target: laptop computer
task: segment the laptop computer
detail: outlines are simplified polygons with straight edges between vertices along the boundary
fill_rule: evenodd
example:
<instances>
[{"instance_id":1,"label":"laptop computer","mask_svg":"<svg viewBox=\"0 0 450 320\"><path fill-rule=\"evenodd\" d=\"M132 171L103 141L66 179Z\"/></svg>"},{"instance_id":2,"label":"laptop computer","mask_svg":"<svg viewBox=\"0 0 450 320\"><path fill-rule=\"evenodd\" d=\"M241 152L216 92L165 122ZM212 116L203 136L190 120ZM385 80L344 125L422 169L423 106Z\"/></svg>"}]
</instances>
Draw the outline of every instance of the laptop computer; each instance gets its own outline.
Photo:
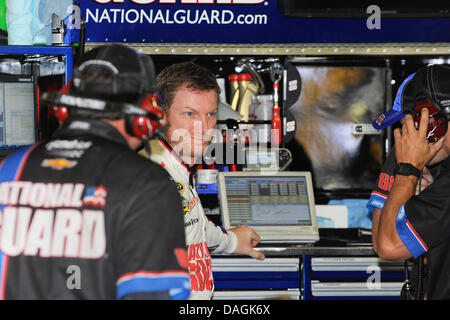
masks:
<instances>
[{"instance_id":1,"label":"laptop computer","mask_svg":"<svg viewBox=\"0 0 450 320\"><path fill-rule=\"evenodd\" d=\"M220 172L218 178L219 198L221 210L222 224L226 229L245 224L253 228L261 237L261 243L312 243L319 240L319 235L316 215L312 181L310 172L277 172L271 175L259 172L241 171L243 172Z\"/></svg>"}]
</instances>

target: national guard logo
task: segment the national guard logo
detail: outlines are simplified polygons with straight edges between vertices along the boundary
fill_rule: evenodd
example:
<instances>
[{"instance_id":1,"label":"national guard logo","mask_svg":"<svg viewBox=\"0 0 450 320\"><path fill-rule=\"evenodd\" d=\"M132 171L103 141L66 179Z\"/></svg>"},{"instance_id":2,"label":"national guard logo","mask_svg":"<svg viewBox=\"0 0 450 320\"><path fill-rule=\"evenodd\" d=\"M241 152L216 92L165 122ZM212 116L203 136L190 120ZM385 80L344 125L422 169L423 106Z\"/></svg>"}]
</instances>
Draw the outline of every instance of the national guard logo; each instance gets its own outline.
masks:
<instances>
[{"instance_id":1,"label":"national guard logo","mask_svg":"<svg viewBox=\"0 0 450 320\"><path fill-rule=\"evenodd\" d=\"M54 159L44 159L41 164L42 167L47 167L59 170L70 168L72 168L77 165L77 161L73 161L62 158L58 158Z\"/></svg>"}]
</instances>

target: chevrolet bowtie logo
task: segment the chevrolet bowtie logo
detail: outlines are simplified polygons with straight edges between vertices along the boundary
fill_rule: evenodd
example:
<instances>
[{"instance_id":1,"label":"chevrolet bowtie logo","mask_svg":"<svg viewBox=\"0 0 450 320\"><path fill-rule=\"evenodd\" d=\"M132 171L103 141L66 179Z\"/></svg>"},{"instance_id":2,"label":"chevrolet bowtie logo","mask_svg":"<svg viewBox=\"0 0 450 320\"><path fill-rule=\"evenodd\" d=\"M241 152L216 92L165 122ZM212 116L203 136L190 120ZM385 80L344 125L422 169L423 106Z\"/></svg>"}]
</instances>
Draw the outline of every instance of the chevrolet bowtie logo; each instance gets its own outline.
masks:
<instances>
[{"instance_id":1,"label":"chevrolet bowtie logo","mask_svg":"<svg viewBox=\"0 0 450 320\"><path fill-rule=\"evenodd\" d=\"M54 169L61 170L67 168L73 168L77 163L77 161L72 161L62 158L59 158L55 159L44 159L42 163L42 166L45 167L49 167Z\"/></svg>"}]
</instances>

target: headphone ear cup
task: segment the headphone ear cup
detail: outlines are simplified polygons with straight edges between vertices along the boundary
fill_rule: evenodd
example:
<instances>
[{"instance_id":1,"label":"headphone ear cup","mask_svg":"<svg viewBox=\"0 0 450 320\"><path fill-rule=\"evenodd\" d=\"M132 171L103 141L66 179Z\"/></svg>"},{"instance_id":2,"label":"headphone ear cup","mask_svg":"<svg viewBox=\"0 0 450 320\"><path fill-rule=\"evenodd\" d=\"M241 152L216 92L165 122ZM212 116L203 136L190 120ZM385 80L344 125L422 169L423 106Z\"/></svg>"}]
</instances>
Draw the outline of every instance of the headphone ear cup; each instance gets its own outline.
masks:
<instances>
[{"instance_id":1,"label":"headphone ear cup","mask_svg":"<svg viewBox=\"0 0 450 320\"><path fill-rule=\"evenodd\" d=\"M163 110L161 108L158 103L159 99L160 99L158 95L156 94L148 94L141 100L140 107L145 110L151 113L160 119L162 119L164 116Z\"/></svg>"},{"instance_id":2,"label":"headphone ear cup","mask_svg":"<svg viewBox=\"0 0 450 320\"><path fill-rule=\"evenodd\" d=\"M430 143L436 142L437 141L446 134L448 127L448 122L446 114L437 106L429 100L424 100L416 103L416 107L412 115L413 117L414 124L417 130L419 125L421 116L421 109L426 108L429 110L429 119L427 133L427 138Z\"/></svg>"},{"instance_id":3,"label":"headphone ear cup","mask_svg":"<svg viewBox=\"0 0 450 320\"><path fill-rule=\"evenodd\" d=\"M156 122L149 119L149 117L143 116L127 115L125 120L125 124L127 132L131 135L140 139L149 139L153 137L156 132L157 128L155 125Z\"/></svg>"},{"instance_id":4,"label":"headphone ear cup","mask_svg":"<svg viewBox=\"0 0 450 320\"><path fill-rule=\"evenodd\" d=\"M157 130L161 127L161 123L149 117L145 116L127 115L125 119L125 124L128 135L129 134L140 139L150 139L155 135ZM163 113L162 109L158 105L158 96L154 94L148 94L142 99L140 103L140 107L158 118L161 119L163 118Z\"/></svg>"},{"instance_id":5,"label":"headphone ear cup","mask_svg":"<svg viewBox=\"0 0 450 320\"><path fill-rule=\"evenodd\" d=\"M153 137L162 124L152 118L143 116L135 116L132 122L132 130L135 136L139 138L149 139ZM141 100L140 107L155 116L161 120L164 116L162 109L158 105L158 101L159 97L155 94L148 94Z\"/></svg>"}]
</instances>

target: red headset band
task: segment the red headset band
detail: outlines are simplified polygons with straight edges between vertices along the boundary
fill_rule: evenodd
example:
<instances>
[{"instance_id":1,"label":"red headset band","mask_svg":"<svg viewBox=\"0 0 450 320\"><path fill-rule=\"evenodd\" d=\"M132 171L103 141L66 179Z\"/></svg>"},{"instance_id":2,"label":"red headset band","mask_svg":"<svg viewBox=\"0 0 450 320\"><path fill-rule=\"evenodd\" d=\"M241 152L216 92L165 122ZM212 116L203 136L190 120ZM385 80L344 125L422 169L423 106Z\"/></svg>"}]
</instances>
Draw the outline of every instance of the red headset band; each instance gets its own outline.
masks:
<instances>
[{"instance_id":1,"label":"red headset band","mask_svg":"<svg viewBox=\"0 0 450 320\"><path fill-rule=\"evenodd\" d=\"M58 92L43 92L40 97L40 102L44 104L59 106L65 106L70 108L77 107L75 108L90 110L96 112L106 112L121 113L125 115L146 116L153 120L158 121L161 119L152 113L133 104L124 102L116 102L88 97L77 96Z\"/></svg>"}]
</instances>

